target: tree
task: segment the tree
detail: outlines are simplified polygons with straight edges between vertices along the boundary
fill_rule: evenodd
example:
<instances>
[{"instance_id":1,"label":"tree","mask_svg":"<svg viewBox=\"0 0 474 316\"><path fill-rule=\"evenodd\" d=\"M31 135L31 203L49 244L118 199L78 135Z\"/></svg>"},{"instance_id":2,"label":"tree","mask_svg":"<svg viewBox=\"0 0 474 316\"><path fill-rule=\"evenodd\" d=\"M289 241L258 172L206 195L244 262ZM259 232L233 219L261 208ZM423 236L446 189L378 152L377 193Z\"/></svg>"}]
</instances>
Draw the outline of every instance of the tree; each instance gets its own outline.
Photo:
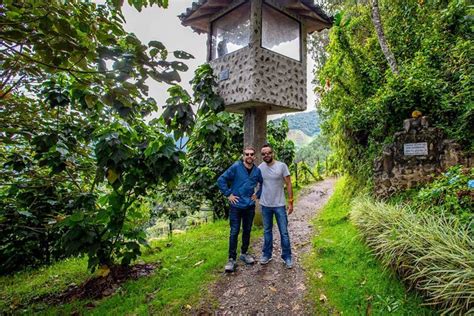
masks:
<instances>
[{"instance_id":1,"label":"tree","mask_svg":"<svg viewBox=\"0 0 474 316\"><path fill-rule=\"evenodd\" d=\"M134 35L123 31L124 20L120 10L123 1L109 1L102 5L91 2L55 0L46 4L32 0L18 1L6 0L2 5L0 56L2 71L0 75L0 126L0 161L3 167L0 174L0 221L2 245L0 249L1 272L6 273L26 265L35 265L68 255L86 253L89 257L89 266L92 270L101 265L128 264L140 253L139 243L145 244L144 233L133 224L141 214L138 210L145 195L159 186L174 185L178 173L182 168L183 153L174 146L176 140L169 135L172 130L177 137L192 129L193 123L192 100L182 100L179 96L179 71L187 71L187 66L183 62L167 58L187 59L193 56L181 51L169 52L161 42L153 41L144 46ZM156 102L148 97L147 79L173 85L164 118L146 123L146 116L157 109ZM201 100L207 106L215 106L218 102L205 82L200 82ZM147 5L167 6L167 0L129 0L138 10Z\"/></svg>"},{"instance_id":2,"label":"tree","mask_svg":"<svg viewBox=\"0 0 474 316\"><path fill-rule=\"evenodd\" d=\"M323 163L330 154L330 150L328 142L328 138L325 135L317 134L310 143L305 146L301 148L296 152L296 156L295 160L299 162L299 161L303 161L311 168L315 167L318 162Z\"/></svg>"},{"instance_id":3,"label":"tree","mask_svg":"<svg viewBox=\"0 0 474 316\"><path fill-rule=\"evenodd\" d=\"M397 75L399 74L398 68L395 57L391 51L384 33L380 15L378 0L372 0L372 19L380 46L389 65L392 72Z\"/></svg>"},{"instance_id":4,"label":"tree","mask_svg":"<svg viewBox=\"0 0 474 316\"><path fill-rule=\"evenodd\" d=\"M220 192L216 184L217 178L234 162L240 158L243 145L243 121L242 116L224 112L217 114L211 114L198 118L196 127L191 135L188 145L188 150L181 183L178 192L172 199L184 201L194 211L199 211L202 204L207 203L212 209L214 218L226 218L228 214L228 201Z\"/></svg>"}]
</instances>

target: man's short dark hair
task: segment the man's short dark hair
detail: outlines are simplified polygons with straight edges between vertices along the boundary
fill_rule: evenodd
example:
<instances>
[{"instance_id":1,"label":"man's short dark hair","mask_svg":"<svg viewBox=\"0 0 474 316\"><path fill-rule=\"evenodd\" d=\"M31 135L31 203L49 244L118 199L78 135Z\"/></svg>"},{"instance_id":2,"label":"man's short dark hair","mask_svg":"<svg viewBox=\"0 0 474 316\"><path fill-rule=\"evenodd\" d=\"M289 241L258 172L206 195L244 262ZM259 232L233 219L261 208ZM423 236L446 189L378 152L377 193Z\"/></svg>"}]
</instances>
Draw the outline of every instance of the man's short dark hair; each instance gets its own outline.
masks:
<instances>
[{"instance_id":1,"label":"man's short dark hair","mask_svg":"<svg viewBox=\"0 0 474 316\"><path fill-rule=\"evenodd\" d=\"M244 153L246 149L247 150L252 150L255 154L256 152L256 151L254 147L252 146L245 146L243 150Z\"/></svg>"},{"instance_id":2,"label":"man's short dark hair","mask_svg":"<svg viewBox=\"0 0 474 316\"><path fill-rule=\"evenodd\" d=\"M270 144L267 143L263 145L262 148L262 149L265 148L271 148L269 149L273 151L273 149Z\"/></svg>"}]
</instances>

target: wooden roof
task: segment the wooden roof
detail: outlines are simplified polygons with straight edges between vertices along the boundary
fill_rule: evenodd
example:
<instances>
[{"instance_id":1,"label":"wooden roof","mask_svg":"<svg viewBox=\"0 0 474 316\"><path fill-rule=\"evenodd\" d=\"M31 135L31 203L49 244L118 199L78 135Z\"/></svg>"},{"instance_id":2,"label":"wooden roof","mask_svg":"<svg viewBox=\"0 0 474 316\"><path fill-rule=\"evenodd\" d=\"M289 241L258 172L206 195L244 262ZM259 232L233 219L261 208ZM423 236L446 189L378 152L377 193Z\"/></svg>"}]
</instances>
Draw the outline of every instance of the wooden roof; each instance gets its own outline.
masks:
<instances>
[{"instance_id":1,"label":"wooden roof","mask_svg":"<svg viewBox=\"0 0 474 316\"><path fill-rule=\"evenodd\" d=\"M179 16L183 25L186 26L190 26L196 33L207 33L210 25L210 20L216 13L229 6L230 6L233 0L195 0L191 7L187 8L186 12ZM308 33L312 33L332 26L332 18L328 17L319 6L315 5L313 0L280 0L280 5L292 13L301 17L306 24Z\"/></svg>"}]
</instances>

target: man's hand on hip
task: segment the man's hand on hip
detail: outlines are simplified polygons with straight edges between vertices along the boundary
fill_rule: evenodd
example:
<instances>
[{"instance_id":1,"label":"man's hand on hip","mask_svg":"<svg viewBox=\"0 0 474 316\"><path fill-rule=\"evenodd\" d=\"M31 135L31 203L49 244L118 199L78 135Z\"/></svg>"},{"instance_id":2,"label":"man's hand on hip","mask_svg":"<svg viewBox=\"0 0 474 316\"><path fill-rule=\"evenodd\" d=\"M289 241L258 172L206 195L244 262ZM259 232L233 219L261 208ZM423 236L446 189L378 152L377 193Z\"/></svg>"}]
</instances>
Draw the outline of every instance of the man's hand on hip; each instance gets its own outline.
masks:
<instances>
[{"instance_id":1,"label":"man's hand on hip","mask_svg":"<svg viewBox=\"0 0 474 316\"><path fill-rule=\"evenodd\" d=\"M235 195L231 194L228 196L228 200L229 200L231 204L235 204L239 201L239 197L237 196L233 196Z\"/></svg>"}]
</instances>

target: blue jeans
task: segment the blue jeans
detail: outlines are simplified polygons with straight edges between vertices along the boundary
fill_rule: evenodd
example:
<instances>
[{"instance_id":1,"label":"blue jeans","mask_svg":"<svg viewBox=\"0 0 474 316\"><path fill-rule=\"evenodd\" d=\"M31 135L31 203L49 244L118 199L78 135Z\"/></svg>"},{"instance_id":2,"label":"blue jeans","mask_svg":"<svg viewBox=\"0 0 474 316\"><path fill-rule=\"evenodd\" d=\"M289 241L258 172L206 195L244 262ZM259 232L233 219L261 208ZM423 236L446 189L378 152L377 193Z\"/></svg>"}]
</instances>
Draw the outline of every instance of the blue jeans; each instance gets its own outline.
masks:
<instances>
[{"instance_id":1,"label":"blue jeans","mask_svg":"<svg viewBox=\"0 0 474 316\"><path fill-rule=\"evenodd\" d=\"M262 251L264 257L268 258L272 258L273 242L273 236L272 232L273 224L273 215L275 215L276 221L279 229L281 240L281 247L282 251L281 256L283 260L291 259L291 248L289 235L288 230L288 219L286 210L285 206L277 207L270 207L262 206L262 215L264 230L264 243Z\"/></svg>"},{"instance_id":2,"label":"blue jeans","mask_svg":"<svg viewBox=\"0 0 474 316\"><path fill-rule=\"evenodd\" d=\"M241 252L242 254L247 253L249 247L250 239L250 234L255 213L255 205L245 209L241 209L237 208L231 206L229 214L230 231L229 244L229 259L231 258L235 260L237 256L237 251L236 253L240 228L242 222L242 239Z\"/></svg>"}]
</instances>

